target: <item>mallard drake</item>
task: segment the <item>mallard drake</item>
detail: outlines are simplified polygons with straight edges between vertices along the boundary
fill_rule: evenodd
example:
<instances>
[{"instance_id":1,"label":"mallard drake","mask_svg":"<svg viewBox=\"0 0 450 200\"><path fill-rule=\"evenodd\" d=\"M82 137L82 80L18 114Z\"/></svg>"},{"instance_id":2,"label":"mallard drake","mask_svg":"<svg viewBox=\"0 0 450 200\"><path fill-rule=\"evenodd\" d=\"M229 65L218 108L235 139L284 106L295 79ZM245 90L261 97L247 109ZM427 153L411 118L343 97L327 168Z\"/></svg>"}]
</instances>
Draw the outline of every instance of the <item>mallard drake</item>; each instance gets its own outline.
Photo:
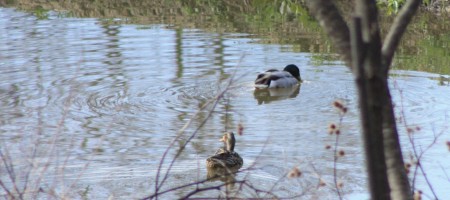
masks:
<instances>
[{"instance_id":1,"label":"mallard drake","mask_svg":"<svg viewBox=\"0 0 450 200\"><path fill-rule=\"evenodd\" d=\"M258 74L258 75L255 81L255 87L258 88L282 88L291 87L301 82L300 72L298 67L297 66L293 64L289 64L281 71L274 69L270 69L262 73Z\"/></svg>"},{"instance_id":2,"label":"mallard drake","mask_svg":"<svg viewBox=\"0 0 450 200\"><path fill-rule=\"evenodd\" d=\"M225 148L221 148L216 151L215 155L211 156L212 157L207 158L206 163L207 167L210 168L227 168L236 170L243 166L243 160L239 155L238 153L234 151L235 143L235 138L234 133L230 132L226 132L222 137L220 141L224 142L225 146Z\"/></svg>"}]
</instances>

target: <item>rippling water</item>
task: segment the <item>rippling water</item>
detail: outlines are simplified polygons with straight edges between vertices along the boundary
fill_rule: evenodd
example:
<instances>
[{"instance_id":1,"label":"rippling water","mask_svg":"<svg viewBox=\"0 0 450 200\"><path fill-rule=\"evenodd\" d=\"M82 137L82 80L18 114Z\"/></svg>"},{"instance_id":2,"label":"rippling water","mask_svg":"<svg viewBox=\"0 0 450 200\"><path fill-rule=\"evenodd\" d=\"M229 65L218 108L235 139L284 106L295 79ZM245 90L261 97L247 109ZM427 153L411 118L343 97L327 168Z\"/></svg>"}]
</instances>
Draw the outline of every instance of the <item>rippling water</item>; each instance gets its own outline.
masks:
<instances>
[{"instance_id":1,"label":"rippling water","mask_svg":"<svg viewBox=\"0 0 450 200\"><path fill-rule=\"evenodd\" d=\"M60 18L51 14L48 20L37 20L34 16L10 9L0 8L0 120L1 146L5 145L16 166L25 168L31 157L33 144L39 143L34 162L43 164L51 157L53 165L65 170L46 170L44 181L51 183L62 178L65 185L75 188L74 196L83 194L90 198L125 197L142 197L152 193L158 164L164 152L177 133L205 103L216 96L235 72L238 79L233 87L218 104L212 116L187 146L174 166L165 189L205 178L204 160L220 146L218 140L224 130L235 130L238 124L244 125L244 134L237 137L237 150L244 158L246 167L256 162L257 169L250 173L249 179L262 187L269 188L292 167L299 166L303 169L308 182L287 180L278 187L291 191L281 194L293 194L300 187L307 192L320 176L331 184L333 164L332 159L333 153L324 149L325 145L333 143L334 139L326 133L328 125L339 120L338 112L330 105L336 100L342 100L351 109L344 117L340 148L347 152L338 165L340 179L348 186L343 189L349 198L358 199L365 195L365 178L356 99L351 73L339 62L326 62L318 66L313 63L313 54L292 52L289 45L260 45L255 37L247 34L206 32L201 30L175 28L162 24L146 25L116 25L97 19ZM438 184L445 181L442 170L450 168L450 163L441 158L449 155L443 142L450 137L447 128L450 109L450 87L438 83L439 75L420 72L393 71L391 86L399 117L404 112L408 125L421 128L416 135L417 145L423 148L434 140L432 134L443 134L437 144L426 155L426 164L429 175L442 195L449 187ZM252 84L257 72L273 67L280 68L291 62L300 66L304 84L291 91L258 93L254 91ZM208 112L201 112L169 153L170 159L206 117ZM399 123L406 155L411 151L405 132L404 123ZM332 190L328 188L310 197L323 197ZM419 185L427 191L423 180L419 179ZM237 178L243 178L244 174L239 174ZM168 169L166 163L161 169Z\"/></svg>"}]
</instances>

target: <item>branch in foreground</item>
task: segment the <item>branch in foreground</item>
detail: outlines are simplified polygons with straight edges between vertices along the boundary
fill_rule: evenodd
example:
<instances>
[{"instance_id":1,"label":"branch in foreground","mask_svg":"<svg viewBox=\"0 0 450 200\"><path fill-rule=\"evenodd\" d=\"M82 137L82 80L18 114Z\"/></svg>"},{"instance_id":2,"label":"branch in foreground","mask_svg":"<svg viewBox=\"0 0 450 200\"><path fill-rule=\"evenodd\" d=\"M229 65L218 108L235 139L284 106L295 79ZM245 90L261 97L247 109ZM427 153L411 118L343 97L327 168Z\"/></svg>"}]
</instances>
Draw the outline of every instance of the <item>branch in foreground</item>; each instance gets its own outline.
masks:
<instances>
[{"instance_id":1,"label":"branch in foreground","mask_svg":"<svg viewBox=\"0 0 450 200\"><path fill-rule=\"evenodd\" d=\"M192 196L196 194L204 191L213 190L220 190L222 186L223 187L230 183L224 183L216 186L207 187L203 188L198 188L180 199L187 199ZM243 181L237 181L233 183L238 183L246 186L250 188L258 194L261 193L272 196L272 198L277 198L276 195L269 191L267 191L261 190L246 182L248 181L245 180L241 180ZM226 197L226 199L229 199L229 197Z\"/></svg>"},{"instance_id":2,"label":"branch in foreground","mask_svg":"<svg viewBox=\"0 0 450 200\"><path fill-rule=\"evenodd\" d=\"M343 18L340 14L338 9L332 1L328 0L308 0L307 4L310 9L312 13L328 35L336 46L338 51L342 57L342 58L350 68L352 68L351 55L350 35L349 28Z\"/></svg>"},{"instance_id":3,"label":"branch in foreground","mask_svg":"<svg viewBox=\"0 0 450 200\"><path fill-rule=\"evenodd\" d=\"M384 41L382 49L382 65L385 76L387 76L389 68L391 64L395 51L399 44L401 38L403 34L406 30L407 25L409 24L413 17L416 11L421 3L421 0L408 0L405 4L401 9L398 15L394 20L394 22L391 27Z\"/></svg>"},{"instance_id":4,"label":"branch in foreground","mask_svg":"<svg viewBox=\"0 0 450 200\"><path fill-rule=\"evenodd\" d=\"M412 160L416 159L416 165L411 183L411 187L413 191L416 189L415 187L418 170L422 171L422 175L430 190L432 194L434 199L439 199L435 191L434 190L432 185L421 162L422 158L426 152L438 142L438 138L445 133L446 128L436 135L434 133L434 137L431 143L423 150L419 151L419 147L416 145L414 136L415 132L420 130L420 127L416 127L415 129L409 127L409 123L408 123L406 114L405 113L404 99L403 90L399 87L397 82L394 82L394 88L398 89L400 98L400 116L402 120L407 133L408 138L411 145L413 156ZM405 165L410 167L413 162L411 164ZM433 134L435 131L433 128Z\"/></svg>"}]
</instances>

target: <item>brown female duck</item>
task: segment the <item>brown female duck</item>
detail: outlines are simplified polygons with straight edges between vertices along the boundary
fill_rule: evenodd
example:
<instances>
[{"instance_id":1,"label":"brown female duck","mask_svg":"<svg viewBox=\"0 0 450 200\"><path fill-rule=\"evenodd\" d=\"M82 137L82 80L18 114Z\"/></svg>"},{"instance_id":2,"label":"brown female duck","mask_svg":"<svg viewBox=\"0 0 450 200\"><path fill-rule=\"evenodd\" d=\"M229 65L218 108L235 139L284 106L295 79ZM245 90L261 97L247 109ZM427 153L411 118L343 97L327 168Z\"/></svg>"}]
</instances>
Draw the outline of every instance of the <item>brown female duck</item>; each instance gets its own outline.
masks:
<instances>
[{"instance_id":1,"label":"brown female duck","mask_svg":"<svg viewBox=\"0 0 450 200\"><path fill-rule=\"evenodd\" d=\"M206 160L206 164L208 168L220 168L239 169L243 164L243 159L240 157L238 153L234 151L235 143L236 141L233 133L232 132L229 132L225 133L220 141L223 141L225 144L225 148L220 148L220 149L216 151L215 155L214 155L210 157Z\"/></svg>"}]
</instances>

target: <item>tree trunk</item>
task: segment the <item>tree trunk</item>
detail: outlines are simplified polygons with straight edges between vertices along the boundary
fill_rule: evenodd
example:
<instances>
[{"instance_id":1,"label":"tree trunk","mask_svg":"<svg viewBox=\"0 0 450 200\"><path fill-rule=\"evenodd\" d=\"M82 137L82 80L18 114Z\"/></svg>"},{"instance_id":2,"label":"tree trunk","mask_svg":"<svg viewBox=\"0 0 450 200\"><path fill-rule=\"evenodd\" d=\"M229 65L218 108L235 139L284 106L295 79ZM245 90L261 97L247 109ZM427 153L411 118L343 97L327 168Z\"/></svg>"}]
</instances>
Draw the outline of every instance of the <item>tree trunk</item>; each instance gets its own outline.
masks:
<instances>
[{"instance_id":1,"label":"tree trunk","mask_svg":"<svg viewBox=\"0 0 450 200\"><path fill-rule=\"evenodd\" d=\"M377 9L375 0L357 0L356 13L350 39L348 27L332 2L328 0L308 0L308 7L331 38L339 52L343 55L343 59L353 71L358 91L364 144L366 154L369 186L372 199L412 199L412 193L404 165L395 119L393 105L388 85L388 70L400 39L412 17L420 4L421 0L410 0L402 7L391 28L382 47L377 18Z\"/></svg>"},{"instance_id":2,"label":"tree trunk","mask_svg":"<svg viewBox=\"0 0 450 200\"><path fill-rule=\"evenodd\" d=\"M371 55L370 48L367 48L368 45L363 41L363 37L361 25L361 18L357 17L354 17L354 22L351 30L351 43L354 74L358 93L361 118L362 124L364 148L367 160L366 165L368 173L369 185L371 199L390 199L389 193L388 180L387 176L383 144L383 136L381 130L382 119L380 105L380 98L378 98L377 91L379 79L373 77L371 78L368 77L367 68L371 66L366 63L370 63L367 55Z\"/></svg>"},{"instance_id":3,"label":"tree trunk","mask_svg":"<svg viewBox=\"0 0 450 200\"><path fill-rule=\"evenodd\" d=\"M387 172L389 183L391 190L391 195L392 199L401 200L408 200L412 199L413 192L409 183L408 177L406 172L397 130L396 123L392 101L388 87L388 83L387 79L383 81L383 90L379 92L383 94L381 96L387 98L384 100L385 104L383 108L383 134Z\"/></svg>"}]
</instances>

